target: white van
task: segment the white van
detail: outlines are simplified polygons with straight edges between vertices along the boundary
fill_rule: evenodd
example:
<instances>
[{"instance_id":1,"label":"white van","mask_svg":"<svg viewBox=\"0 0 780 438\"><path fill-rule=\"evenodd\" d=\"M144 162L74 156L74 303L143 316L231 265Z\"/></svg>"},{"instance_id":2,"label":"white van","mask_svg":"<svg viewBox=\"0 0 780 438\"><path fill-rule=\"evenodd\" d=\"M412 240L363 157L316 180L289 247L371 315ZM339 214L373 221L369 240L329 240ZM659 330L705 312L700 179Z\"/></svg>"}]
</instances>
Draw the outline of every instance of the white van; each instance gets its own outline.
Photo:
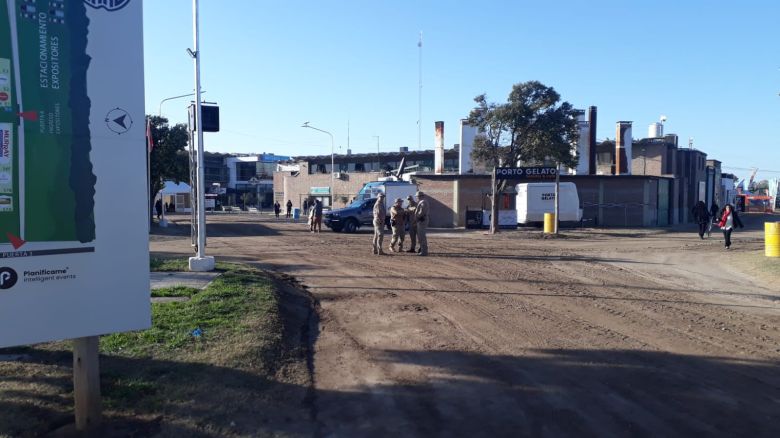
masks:
<instances>
[{"instance_id":1,"label":"white van","mask_svg":"<svg viewBox=\"0 0 780 438\"><path fill-rule=\"evenodd\" d=\"M517 221L523 224L537 222L544 222L544 213L553 213L555 209L555 183L525 183L516 185L516 199ZM559 217L559 222L574 221L580 221L583 216L575 183L569 182L561 182L559 188L560 192Z\"/></svg>"}]
</instances>

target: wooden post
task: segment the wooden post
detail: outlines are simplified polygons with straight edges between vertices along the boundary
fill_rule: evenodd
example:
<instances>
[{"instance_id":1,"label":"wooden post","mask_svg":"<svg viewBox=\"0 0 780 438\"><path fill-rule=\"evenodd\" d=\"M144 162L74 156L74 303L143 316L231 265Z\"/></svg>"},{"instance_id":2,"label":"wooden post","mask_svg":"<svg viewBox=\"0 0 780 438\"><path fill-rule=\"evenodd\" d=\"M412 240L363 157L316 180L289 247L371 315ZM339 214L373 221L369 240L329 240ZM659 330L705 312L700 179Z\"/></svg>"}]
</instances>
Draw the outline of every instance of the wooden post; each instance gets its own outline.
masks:
<instances>
[{"instance_id":1,"label":"wooden post","mask_svg":"<svg viewBox=\"0 0 780 438\"><path fill-rule=\"evenodd\" d=\"M78 338L73 340L73 369L76 431L88 431L93 430L102 422L99 365L99 336Z\"/></svg>"}]
</instances>

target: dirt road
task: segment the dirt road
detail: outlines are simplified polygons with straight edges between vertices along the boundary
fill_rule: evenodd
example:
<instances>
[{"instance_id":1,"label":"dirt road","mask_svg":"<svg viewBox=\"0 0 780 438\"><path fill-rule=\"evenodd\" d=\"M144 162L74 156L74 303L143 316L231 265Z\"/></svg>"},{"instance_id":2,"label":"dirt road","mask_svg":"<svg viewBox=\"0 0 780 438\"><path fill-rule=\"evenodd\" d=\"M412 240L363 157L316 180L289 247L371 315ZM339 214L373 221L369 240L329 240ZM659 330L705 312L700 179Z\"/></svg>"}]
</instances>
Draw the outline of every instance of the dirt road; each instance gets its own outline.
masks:
<instances>
[{"instance_id":1,"label":"dirt road","mask_svg":"<svg viewBox=\"0 0 780 438\"><path fill-rule=\"evenodd\" d=\"M772 276L747 275L744 268L761 248L759 232L736 232L734 250L724 251L721 238L701 241L694 233L589 230L565 232L562 239L541 239L538 232L516 231L489 237L480 231L439 231L430 234L431 257L424 258L405 253L382 256L370 255L370 233L310 235L305 226L247 216L210 217L209 253L248 261L294 276L320 303L320 323L314 346L314 435L328 436L780 436L780 281L772 282ZM189 236L152 237L152 252L175 254L189 252ZM183 218L179 229L189 232Z\"/></svg>"}]
</instances>

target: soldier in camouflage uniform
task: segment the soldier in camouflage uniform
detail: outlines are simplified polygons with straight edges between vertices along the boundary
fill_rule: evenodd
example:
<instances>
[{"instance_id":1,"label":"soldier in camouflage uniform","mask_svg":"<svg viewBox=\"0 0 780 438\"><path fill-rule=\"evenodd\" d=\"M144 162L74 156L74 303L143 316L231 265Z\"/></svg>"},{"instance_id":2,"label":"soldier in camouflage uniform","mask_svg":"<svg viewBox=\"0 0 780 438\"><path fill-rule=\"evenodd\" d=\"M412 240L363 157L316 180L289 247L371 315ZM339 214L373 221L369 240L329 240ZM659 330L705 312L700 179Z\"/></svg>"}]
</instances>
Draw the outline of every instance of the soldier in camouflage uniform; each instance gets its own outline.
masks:
<instances>
[{"instance_id":1,"label":"soldier in camouflage uniform","mask_svg":"<svg viewBox=\"0 0 780 438\"><path fill-rule=\"evenodd\" d=\"M393 252L402 252L403 243L405 236L405 219L406 213L403 207L403 199L397 198L391 208L390 215L390 222L392 229L392 238L390 246L390 250Z\"/></svg>"},{"instance_id":2,"label":"soldier in camouflage uniform","mask_svg":"<svg viewBox=\"0 0 780 438\"><path fill-rule=\"evenodd\" d=\"M408 206L406 210L408 223L409 223L409 235L411 243L411 248L406 252L414 253L417 241L417 222L415 214L415 210L417 205L412 195L407 196Z\"/></svg>"},{"instance_id":3,"label":"soldier in camouflage uniform","mask_svg":"<svg viewBox=\"0 0 780 438\"><path fill-rule=\"evenodd\" d=\"M415 209L415 215L417 222L417 235L420 246L419 256L428 256L427 229L429 222L429 206L428 201L424 193L418 190L417 195L417 205Z\"/></svg>"},{"instance_id":4,"label":"soldier in camouflage uniform","mask_svg":"<svg viewBox=\"0 0 780 438\"><path fill-rule=\"evenodd\" d=\"M373 254L378 255L384 255L382 244L384 235L385 221L386 217L385 194L380 192L374 205L373 212L373 224L374 228L373 245Z\"/></svg>"}]
</instances>

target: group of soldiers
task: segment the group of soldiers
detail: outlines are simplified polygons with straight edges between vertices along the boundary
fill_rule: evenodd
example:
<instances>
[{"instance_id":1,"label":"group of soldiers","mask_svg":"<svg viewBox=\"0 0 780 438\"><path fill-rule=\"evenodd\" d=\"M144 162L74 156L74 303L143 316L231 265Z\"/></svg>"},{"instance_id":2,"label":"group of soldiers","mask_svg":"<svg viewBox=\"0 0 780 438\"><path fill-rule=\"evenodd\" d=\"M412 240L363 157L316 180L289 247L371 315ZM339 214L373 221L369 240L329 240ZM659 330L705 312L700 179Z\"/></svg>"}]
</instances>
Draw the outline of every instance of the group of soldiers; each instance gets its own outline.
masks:
<instances>
[{"instance_id":1,"label":"group of soldiers","mask_svg":"<svg viewBox=\"0 0 780 438\"><path fill-rule=\"evenodd\" d=\"M407 196L408 207L403 208L403 199L397 198L390 210L390 223L392 231L392 237L389 249L393 252L402 252L406 231L406 226L408 222L411 245L407 252L412 253L417 252L419 256L428 256L427 231L429 220L429 205L424 193L419 191L416 194L417 202L412 195ZM384 237L385 221L387 216L384 193L379 193L378 197L373 209L373 224L374 228L373 245L373 255L385 255L382 246ZM419 249L415 248L419 242Z\"/></svg>"}]
</instances>

